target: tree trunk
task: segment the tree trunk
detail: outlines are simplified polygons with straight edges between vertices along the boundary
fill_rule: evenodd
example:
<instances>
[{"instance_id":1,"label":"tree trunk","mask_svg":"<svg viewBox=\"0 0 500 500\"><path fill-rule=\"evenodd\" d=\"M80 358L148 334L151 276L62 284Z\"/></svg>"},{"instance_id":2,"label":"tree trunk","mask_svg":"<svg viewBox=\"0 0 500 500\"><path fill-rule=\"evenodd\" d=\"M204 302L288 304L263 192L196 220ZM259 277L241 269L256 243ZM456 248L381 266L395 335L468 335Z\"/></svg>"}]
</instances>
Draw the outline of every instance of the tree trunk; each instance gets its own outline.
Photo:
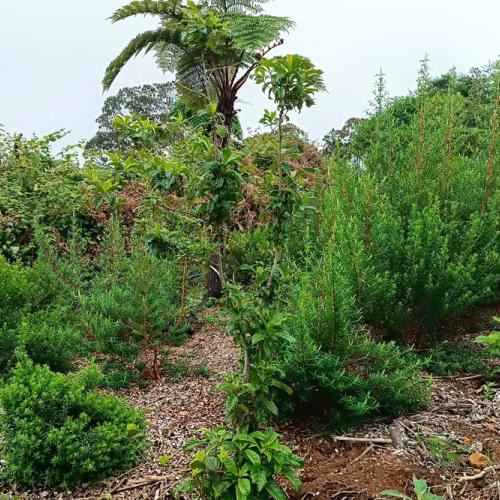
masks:
<instances>
[{"instance_id":1,"label":"tree trunk","mask_svg":"<svg viewBox=\"0 0 500 500\"><path fill-rule=\"evenodd\" d=\"M206 279L206 289L209 297L218 299L222 297L224 285L224 274L222 257L224 250L224 246L223 237L219 236L217 239L218 247L217 249L210 258L210 264Z\"/></svg>"}]
</instances>

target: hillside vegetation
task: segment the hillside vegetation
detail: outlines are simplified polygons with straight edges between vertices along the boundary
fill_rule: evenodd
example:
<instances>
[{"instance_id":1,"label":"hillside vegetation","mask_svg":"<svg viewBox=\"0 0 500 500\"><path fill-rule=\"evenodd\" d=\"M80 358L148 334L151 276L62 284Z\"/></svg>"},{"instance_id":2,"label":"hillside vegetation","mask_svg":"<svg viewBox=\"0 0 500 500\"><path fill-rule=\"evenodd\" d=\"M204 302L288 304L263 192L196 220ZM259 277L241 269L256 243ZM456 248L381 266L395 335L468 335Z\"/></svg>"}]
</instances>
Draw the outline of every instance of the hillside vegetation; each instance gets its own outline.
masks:
<instances>
[{"instance_id":1,"label":"hillside vegetation","mask_svg":"<svg viewBox=\"0 0 500 500\"><path fill-rule=\"evenodd\" d=\"M30 139L0 129L0 481L4 486L71 488L118 474L141 463L148 453L148 418L128 401L168 383L170 398L184 400L182 380L189 377L202 387L211 376L225 399L225 419L184 439L192 459L189 473L168 485L168 494L215 499L281 499L300 491L304 461L293 441L278 434L289 425L344 434L365 423L386 422L427 409L432 400L434 376L472 375L481 381L485 398L494 399L498 377L498 326L488 317L481 338L461 337L448 326L486 306L496 307L500 299L500 67L498 62L464 75L452 71L438 78L430 77L427 57L422 62L415 91L401 97L388 96L382 71L377 77L369 113L326 135L322 145L314 144L289 116L315 105L315 97L325 90L322 71L301 55L271 56L293 21L263 14L263 1L160 2L141 0L120 8L111 19L118 22L134 15L153 14L159 22L157 30L139 34L109 66L103 82L107 89L130 58L144 50L155 52L160 67L175 72L175 83L124 91L105 107L99 134L80 151L76 146L55 155L53 145L62 133ZM262 110L261 131L243 135L237 109L238 91L252 78L269 98L269 109ZM205 345L218 368L215 375L208 366L180 361L174 353L189 353L199 333L211 326L224 333L239 362L234 366L219 343ZM153 458L167 470L172 457L163 454Z\"/></svg>"}]
</instances>

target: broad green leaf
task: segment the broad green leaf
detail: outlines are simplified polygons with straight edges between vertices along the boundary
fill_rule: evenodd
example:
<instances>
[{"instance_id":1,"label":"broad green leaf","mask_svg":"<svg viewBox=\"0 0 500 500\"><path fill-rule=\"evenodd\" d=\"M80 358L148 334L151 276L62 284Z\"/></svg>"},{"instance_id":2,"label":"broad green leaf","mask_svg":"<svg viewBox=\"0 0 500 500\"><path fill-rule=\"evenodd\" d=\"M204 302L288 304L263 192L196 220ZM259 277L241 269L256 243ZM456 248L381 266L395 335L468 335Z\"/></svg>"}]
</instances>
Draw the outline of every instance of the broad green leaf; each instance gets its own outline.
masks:
<instances>
[{"instance_id":1,"label":"broad green leaf","mask_svg":"<svg viewBox=\"0 0 500 500\"><path fill-rule=\"evenodd\" d=\"M267 476L264 470L263 471L262 469L258 471L257 476L257 488L259 493L263 490L267 483Z\"/></svg>"},{"instance_id":2,"label":"broad green leaf","mask_svg":"<svg viewBox=\"0 0 500 500\"><path fill-rule=\"evenodd\" d=\"M273 401L269 400L268 399L265 403L266 408L274 415L278 415L278 409L276 405Z\"/></svg>"},{"instance_id":3,"label":"broad green leaf","mask_svg":"<svg viewBox=\"0 0 500 500\"><path fill-rule=\"evenodd\" d=\"M396 490L385 490L381 492L380 491L379 496L388 496L397 498L401 498L407 500L411 500L411 498L404 494Z\"/></svg>"},{"instance_id":4,"label":"broad green leaf","mask_svg":"<svg viewBox=\"0 0 500 500\"><path fill-rule=\"evenodd\" d=\"M291 470L287 470L289 471L283 472L283 476L288 479L293 486L296 491L299 492L302 486L302 482L301 481L295 472Z\"/></svg>"},{"instance_id":5,"label":"broad green leaf","mask_svg":"<svg viewBox=\"0 0 500 500\"><path fill-rule=\"evenodd\" d=\"M194 461L204 463L206 458L206 452L203 450L201 450L197 452L194 458Z\"/></svg>"},{"instance_id":6,"label":"broad green leaf","mask_svg":"<svg viewBox=\"0 0 500 500\"><path fill-rule=\"evenodd\" d=\"M239 475L238 467L237 466L233 459L229 458L228 458L221 460L227 471L231 473L232 475L237 476Z\"/></svg>"},{"instance_id":7,"label":"broad green leaf","mask_svg":"<svg viewBox=\"0 0 500 500\"><path fill-rule=\"evenodd\" d=\"M219 467L219 462L217 458L211 455L207 456L207 457L205 461L206 467L208 471L216 471Z\"/></svg>"},{"instance_id":8,"label":"broad green leaf","mask_svg":"<svg viewBox=\"0 0 500 500\"><path fill-rule=\"evenodd\" d=\"M242 497L243 498L247 498L250 496L251 492L251 484L249 479L244 478L240 478L238 481L238 490L239 490Z\"/></svg>"},{"instance_id":9,"label":"broad green leaf","mask_svg":"<svg viewBox=\"0 0 500 500\"><path fill-rule=\"evenodd\" d=\"M269 480L271 481L268 481L265 487L266 490L269 494L274 500L287 500L287 499L286 495L282 489L274 480Z\"/></svg>"},{"instance_id":10,"label":"broad green leaf","mask_svg":"<svg viewBox=\"0 0 500 500\"><path fill-rule=\"evenodd\" d=\"M259 465L261 462L259 455L254 451L249 449L247 449L246 451L245 449L245 454L251 462L251 463L255 465Z\"/></svg>"}]
</instances>

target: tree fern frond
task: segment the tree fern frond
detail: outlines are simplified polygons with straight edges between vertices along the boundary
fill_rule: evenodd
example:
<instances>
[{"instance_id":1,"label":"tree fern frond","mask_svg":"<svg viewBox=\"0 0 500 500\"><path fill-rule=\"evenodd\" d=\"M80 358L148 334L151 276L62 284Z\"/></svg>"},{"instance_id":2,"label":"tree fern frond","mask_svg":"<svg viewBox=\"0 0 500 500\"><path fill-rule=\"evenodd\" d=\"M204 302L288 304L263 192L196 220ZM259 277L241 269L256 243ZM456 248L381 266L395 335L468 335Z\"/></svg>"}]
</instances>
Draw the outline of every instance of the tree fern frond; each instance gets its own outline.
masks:
<instances>
[{"instance_id":1,"label":"tree fern frond","mask_svg":"<svg viewBox=\"0 0 500 500\"><path fill-rule=\"evenodd\" d=\"M204 69L202 61L189 54L185 54L179 60L176 69L177 90L185 103L192 109L197 109L209 102L213 93L213 89Z\"/></svg>"},{"instance_id":2,"label":"tree fern frond","mask_svg":"<svg viewBox=\"0 0 500 500\"><path fill-rule=\"evenodd\" d=\"M180 58L181 58L184 52L181 48L175 45L165 43L163 44L159 44L156 48L156 54L155 58L158 66L163 72L175 72Z\"/></svg>"},{"instance_id":3,"label":"tree fern frond","mask_svg":"<svg viewBox=\"0 0 500 500\"><path fill-rule=\"evenodd\" d=\"M122 52L112 61L106 70L103 82L104 90L108 90L118 75L125 65L132 57L136 56L143 51L147 53L156 47L159 43L180 44L180 33L174 30L167 30L163 27L155 31L147 31L139 35L132 39Z\"/></svg>"},{"instance_id":4,"label":"tree fern frond","mask_svg":"<svg viewBox=\"0 0 500 500\"><path fill-rule=\"evenodd\" d=\"M249 13L256 14L261 13L263 9L262 5L270 1L268 0L212 0L210 3L211 8L219 11L225 13Z\"/></svg>"},{"instance_id":5,"label":"tree fern frond","mask_svg":"<svg viewBox=\"0 0 500 500\"><path fill-rule=\"evenodd\" d=\"M266 15L260 15L256 16L238 13L230 13L223 17L228 21L230 33L241 48L248 50L256 50L261 49L272 43L280 38L283 32L287 32L294 26L294 22L286 17L281 17Z\"/></svg>"},{"instance_id":6,"label":"tree fern frond","mask_svg":"<svg viewBox=\"0 0 500 500\"><path fill-rule=\"evenodd\" d=\"M180 0L135 0L130 3L116 10L111 17L112 22L117 22L138 15L162 15L170 17L174 15L176 11L183 1Z\"/></svg>"}]
</instances>

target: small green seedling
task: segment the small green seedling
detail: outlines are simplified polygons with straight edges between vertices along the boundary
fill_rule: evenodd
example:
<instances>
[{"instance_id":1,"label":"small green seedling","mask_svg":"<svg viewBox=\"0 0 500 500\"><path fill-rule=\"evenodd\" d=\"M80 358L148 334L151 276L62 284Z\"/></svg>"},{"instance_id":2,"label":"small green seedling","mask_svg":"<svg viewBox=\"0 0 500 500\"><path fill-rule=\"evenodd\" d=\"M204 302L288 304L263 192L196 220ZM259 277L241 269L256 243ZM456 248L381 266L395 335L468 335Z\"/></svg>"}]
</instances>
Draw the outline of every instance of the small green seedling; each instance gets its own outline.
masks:
<instances>
[{"instance_id":1,"label":"small green seedling","mask_svg":"<svg viewBox=\"0 0 500 500\"><path fill-rule=\"evenodd\" d=\"M413 478L414 491L418 500L443 500L443 496L436 495L430 492L426 481L421 479ZM407 500L412 500L410 497L398 491L394 490L385 490L378 494L381 496L386 496L395 498L399 498Z\"/></svg>"},{"instance_id":2,"label":"small green seedling","mask_svg":"<svg viewBox=\"0 0 500 500\"><path fill-rule=\"evenodd\" d=\"M165 467L171 460L171 456L169 455L161 455L159 459L159 465L163 467Z\"/></svg>"},{"instance_id":3,"label":"small green seedling","mask_svg":"<svg viewBox=\"0 0 500 500\"><path fill-rule=\"evenodd\" d=\"M486 382L482 387L482 391L485 399L491 402L494 398L496 393L496 383L494 382Z\"/></svg>"}]
</instances>

